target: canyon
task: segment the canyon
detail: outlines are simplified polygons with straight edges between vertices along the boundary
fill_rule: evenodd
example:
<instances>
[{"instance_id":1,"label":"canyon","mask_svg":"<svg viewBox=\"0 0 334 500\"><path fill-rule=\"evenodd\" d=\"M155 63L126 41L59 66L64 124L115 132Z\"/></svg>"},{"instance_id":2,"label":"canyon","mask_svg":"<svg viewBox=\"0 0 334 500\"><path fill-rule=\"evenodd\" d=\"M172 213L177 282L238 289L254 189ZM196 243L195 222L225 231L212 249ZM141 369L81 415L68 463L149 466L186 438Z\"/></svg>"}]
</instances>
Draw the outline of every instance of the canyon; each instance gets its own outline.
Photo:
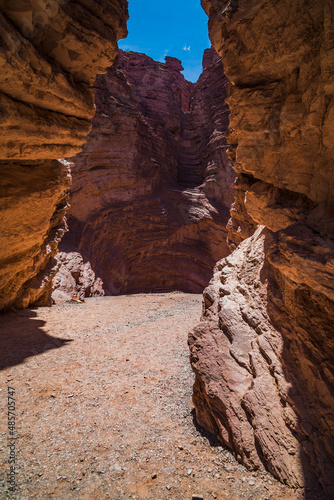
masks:
<instances>
[{"instance_id":1,"label":"canyon","mask_svg":"<svg viewBox=\"0 0 334 500\"><path fill-rule=\"evenodd\" d=\"M190 360L195 376L193 399L197 423L217 438L247 468L262 474L265 470L309 500L334 497L334 124L334 2L306 0L201 0L209 19L209 35L214 49L204 52L203 73L196 84L188 83L181 74L181 62L168 56L165 63L157 63L144 54L118 52L116 40L126 36L127 6L126 0L29 2L14 0L0 2L1 50L0 98L1 102L0 181L0 310L24 309L30 306L49 306L53 300L90 296L178 290L200 294L203 289L203 315L189 335ZM31 326L34 314L27 310L24 321ZM72 309L81 305L65 304L70 318Z\"/></svg>"},{"instance_id":2,"label":"canyon","mask_svg":"<svg viewBox=\"0 0 334 500\"><path fill-rule=\"evenodd\" d=\"M62 240L58 260L62 263L53 295L54 300L101 294L101 286L107 295L142 292L182 290L186 292L201 293L212 277L212 269L217 260L229 253L226 227L234 195L232 187L235 175L227 161L225 133L228 127L229 108L225 102L228 84L221 61L214 49L206 49L203 58L203 72L196 84L186 81L182 73L181 61L168 56L165 63L156 62L144 54L120 51L117 60L107 73L98 77L95 84L96 114L92 121L92 129L81 153L71 159L73 180L70 192L70 207L67 213L69 231ZM91 270L91 280L85 281L79 267L72 262L78 259ZM104 285L95 286L96 276Z\"/></svg>"}]
</instances>

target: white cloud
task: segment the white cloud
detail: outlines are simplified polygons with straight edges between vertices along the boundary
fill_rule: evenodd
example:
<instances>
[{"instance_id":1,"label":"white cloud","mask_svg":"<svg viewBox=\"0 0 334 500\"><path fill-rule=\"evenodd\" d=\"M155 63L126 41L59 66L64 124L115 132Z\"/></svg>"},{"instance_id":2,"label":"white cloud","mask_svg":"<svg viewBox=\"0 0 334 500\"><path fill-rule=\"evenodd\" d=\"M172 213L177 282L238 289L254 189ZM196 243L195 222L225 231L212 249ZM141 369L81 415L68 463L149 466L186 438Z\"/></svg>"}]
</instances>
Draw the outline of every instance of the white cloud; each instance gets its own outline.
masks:
<instances>
[{"instance_id":1,"label":"white cloud","mask_svg":"<svg viewBox=\"0 0 334 500\"><path fill-rule=\"evenodd\" d=\"M185 46L184 45L183 50L186 51L190 52L191 50L191 46L187 46L189 47Z\"/></svg>"},{"instance_id":2,"label":"white cloud","mask_svg":"<svg viewBox=\"0 0 334 500\"><path fill-rule=\"evenodd\" d=\"M169 49L166 49L164 52L163 57L162 55L159 59L159 62L163 62L163 63L165 62L165 58L167 55L169 51Z\"/></svg>"}]
</instances>

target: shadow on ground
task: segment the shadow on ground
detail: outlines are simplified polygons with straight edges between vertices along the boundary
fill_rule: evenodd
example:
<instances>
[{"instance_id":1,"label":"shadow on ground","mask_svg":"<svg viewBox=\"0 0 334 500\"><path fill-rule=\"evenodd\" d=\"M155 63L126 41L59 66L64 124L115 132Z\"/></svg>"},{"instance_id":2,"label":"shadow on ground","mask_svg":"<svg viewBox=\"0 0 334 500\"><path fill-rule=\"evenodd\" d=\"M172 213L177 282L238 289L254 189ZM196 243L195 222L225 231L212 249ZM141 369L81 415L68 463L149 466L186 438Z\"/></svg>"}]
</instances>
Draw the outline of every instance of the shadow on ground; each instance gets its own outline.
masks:
<instances>
[{"instance_id":1,"label":"shadow on ground","mask_svg":"<svg viewBox=\"0 0 334 500\"><path fill-rule=\"evenodd\" d=\"M26 310L21 312L5 313L0 316L0 370L20 364L28 357L37 355L49 350L59 348L72 341L69 339L63 339L50 336L43 329L46 323L43 320L37 319L37 313L31 310Z\"/></svg>"},{"instance_id":2,"label":"shadow on ground","mask_svg":"<svg viewBox=\"0 0 334 500\"><path fill-rule=\"evenodd\" d=\"M196 419L196 412L194 408L191 411L193 422L193 424L197 431L201 436L206 438L212 447L219 447L217 446L223 447L222 443L218 440L216 436L215 436L199 425Z\"/></svg>"}]
</instances>

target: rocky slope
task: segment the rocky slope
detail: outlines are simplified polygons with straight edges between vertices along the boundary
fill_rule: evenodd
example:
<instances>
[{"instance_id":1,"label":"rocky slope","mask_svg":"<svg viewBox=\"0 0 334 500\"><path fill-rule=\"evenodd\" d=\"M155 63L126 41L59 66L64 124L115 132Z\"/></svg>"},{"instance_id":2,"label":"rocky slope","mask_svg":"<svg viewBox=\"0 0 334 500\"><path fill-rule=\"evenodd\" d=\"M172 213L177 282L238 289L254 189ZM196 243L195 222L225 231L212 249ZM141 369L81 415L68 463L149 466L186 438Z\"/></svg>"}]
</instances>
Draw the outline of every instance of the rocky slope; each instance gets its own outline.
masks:
<instances>
[{"instance_id":1,"label":"rocky slope","mask_svg":"<svg viewBox=\"0 0 334 500\"><path fill-rule=\"evenodd\" d=\"M226 226L233 197L231 186L235 175L227 164L225 132L227 128L229 111L225 102L227 82L221 61L213 49L205 51L203 62L204 71L196 84L188 83L181 73L181 62L168 56L165 64L154 61L144 54L120 52L117 64L97 79L95 99L97 112L93 120L93 128L82 151L73 160L73 181L68 222L70 230L64 239L61 248L69 244L81 254L85 262L89 262L97 277L103 280L105 292L111 294L178 289L183 291L200 292L209 281L216 260L229 253L226 241ZM65 276L58 284L59 290L69 290ZM60 255L58 259L67 259L65 255ZM78 289L73 289L72 294L78 293Z\"/></svg>"},{"instance_id":2,"label":"rocky slope","mask_svg":"<svg viewBox=\"0 0 334 500\"><path fill-rule=\"evenodd\" d=\"M69 165L64 161L57 159L75 154L79 151L91 127L90 120L94 113L94 104L92 86L97 73L104 72L113 61L117 53L117 39L126 36L127 4L126 0L105 0L101 2L81 0L73 2L57 0L33 2L22 0L0 1L0 32L1 42L0 65L0 103L1 115L0 166L1 170L0 185L1 230L0 251L0 309L11 307L26 307L32 303L49 303L52 277L57 268L53 260L59 240L65 229L64 216L67 202L65 192L69 185Z\"/></svg>"},{"instance_id":3,"label":"rocky slope","mask_svg":"<svg viewBox=\"0 0 334 500\"><path fill-rule=\"evenodd\" d=\"M334 285L334 98L334 7L332 1L316 2L305 0L275 2L271 0L201 1L210 18L209 26L212 43L221 56L230 82L231 129L229 135L233 165L238 174L236 203L232 211L230 239L232 248L238 247L231 256L218 263L214 277L204 294L205 308L201 323L189 340L196 379L194 394L198 421L214 433L233 450L238 458L251 468L267 467L275 476L295 487L304 485L312 489L320 482L324 498L334 498Z\"/></svg>"}]
</instances>

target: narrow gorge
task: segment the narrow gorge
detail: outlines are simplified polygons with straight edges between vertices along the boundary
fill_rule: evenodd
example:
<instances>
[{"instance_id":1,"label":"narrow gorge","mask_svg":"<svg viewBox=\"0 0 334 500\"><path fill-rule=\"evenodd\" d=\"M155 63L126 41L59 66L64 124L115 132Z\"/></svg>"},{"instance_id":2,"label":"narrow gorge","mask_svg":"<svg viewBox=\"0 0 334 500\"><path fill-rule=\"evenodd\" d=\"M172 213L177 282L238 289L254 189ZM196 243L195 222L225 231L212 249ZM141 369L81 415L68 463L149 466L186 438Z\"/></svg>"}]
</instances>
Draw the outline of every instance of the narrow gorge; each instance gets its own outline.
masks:
<instances>
[{"instance_id":1,"label":"narrow gorge","mask_svg":"<svg viewBox=\"0 0 334 500\"><path fill-rule=\"evenodd\" d=\"M185 80L181 61L172 56L159 63L143 53L118 50L117 41L127 36L128 4L127 0L0 0L1 32L0 247L1 373L7 386L15 376L24 393L20 417L28 422L28 430L22 431L22 458L29 472L33 460L28 448L33 441L40 469L51 441L56 451L49 454L52 472L32 470L36 488L24 474L28 496L59 498L165 499L182 500L200 484L207 498L323 500L334 498L334 9L333 0L203 0L212 46L203 55L203 71L196 84ZM194 417L188 399L192 378L190 366L184 364L187 334L194 380L193 395ZM31 436L42 422L42 450ZM150 465L162 468L163 485ZM63 431L69 449L61 456ZM36 402L37 422L27 406ZM74 296L87 300L79 305L70 301ZM69 487L66 469L71 470L73 484ZM31 378L37 381L36 389L28 388ZM204 293L201 319L199 295ZM63 464L65 469L48 479ZM151 409L146 415L142 401ZM133 442L134 428L140 438Z\"/></svg>"}]
</instances>

